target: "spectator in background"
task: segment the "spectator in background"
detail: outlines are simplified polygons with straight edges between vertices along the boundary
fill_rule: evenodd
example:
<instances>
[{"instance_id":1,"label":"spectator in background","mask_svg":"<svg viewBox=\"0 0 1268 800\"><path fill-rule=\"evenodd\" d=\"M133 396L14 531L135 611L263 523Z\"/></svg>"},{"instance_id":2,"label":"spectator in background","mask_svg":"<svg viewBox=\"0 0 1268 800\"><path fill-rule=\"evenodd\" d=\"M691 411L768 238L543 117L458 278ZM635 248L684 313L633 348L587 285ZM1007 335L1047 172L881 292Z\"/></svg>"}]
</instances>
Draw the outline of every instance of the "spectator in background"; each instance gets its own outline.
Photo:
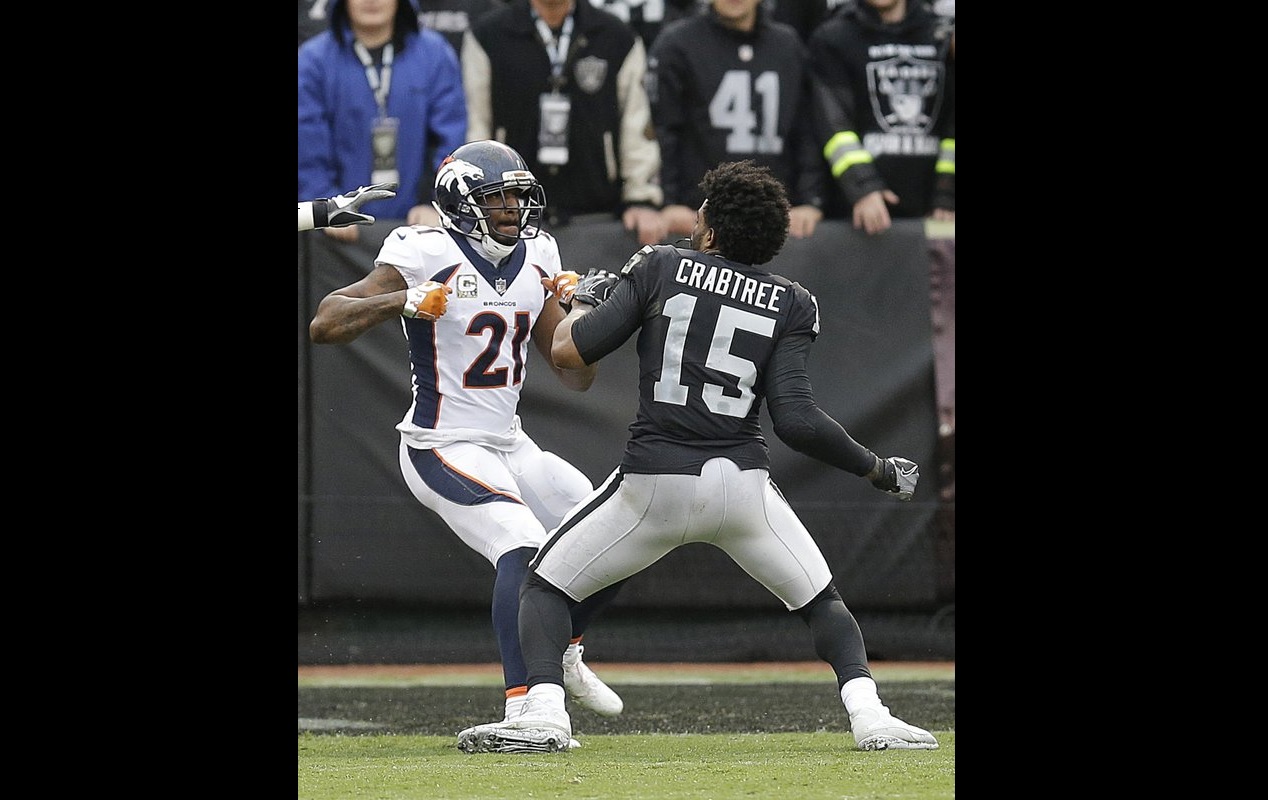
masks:
<instances>
[{"instance_id":1,"label":"spectator in background","mask_svg":"<svg viewBox=\"0 0 1268 800\"><path fill-rule=\"evenodd\" d=\"M627 23L642 40L645 48L650 49L661 30L670 23L683 17L693 15L700 5L701 0L588 0L595 7L608 11Z\"/></svg>"},{"instance_id":2,"label":"spectator in background","mask_svg":"<svg viewBox=\"0 0 1268 800\"><path fill-rule=\"evenodd\" d=\"M420 24L440 33L446 38L460 57L463 37L473 22L483 14L504 4L504 0L419 0L420 13L419 18Z\"/></svg>"},{"instance_id":3,"label":"spectator in background","mask_svg":"<svg viewBox=\"0 0 1268 800\"><path fill-rule=\"evenodd\" d=\"M439 218L430 204L431 188L439 161L465 141L467 112L457 55L438 32L419 29L414 0L333 0L328 10L330 29L300 45L298 56L298 198L334 197L342 186L400 182L396 198L381 201L375 211L381 218L406 220L410 224L434 224ZM360 226L324 229L326 234L343 241L356 241Z\"/></svg>"},{"instance_id":4,"label":"spectator in background","mask_svg":"<svg viewBox=\"0 0 1268 800\"><path fill-rule=\"evenodd\" d=\"M952 28L922 0L857 0L826 19L811 36L809 44L814 81L814 119L816 134L836 183L837 195L829 203L829 216L851 216L854 227L875 235L890 228L893 218L929 217L954 222L954 60L949 54Z\"/></svg>"},{"instance_id":5,"label":"spectator in background","mask_svg":"<svg viewBox=\"0 0 1268 800\"><path fill-rule=\"evenodd\" d=\"M592 7L587 0L513 0L476 20L465 38L461 58L468 109L468 136L472 139L496 139L521 152L533 173L551 186L548 227L566 224L574 215L604 213L619 219L643 244L663 241L666 231L659 211L663 195L655 179L661 163L644 84L646 52L642 42L625 23L609 12Z\"/></svg>"},{"instance_id":6,"label":"spectator in background","mask_svg":"<svg viewBox=\"0 0 1268 800\"><path fill-rule=\"evenodd\" d=\"M502 4L502 0L417 0L419 26L439 32L449 41L456 53L460 53L462 37L472 21L483 13ZM308 38L328 28L328 10L331 0L299 0L299 40L301 44Z\"/></svg>"},{"instance_id":7,"label":"spectator in background","mask_svg":"<svg viewBox=\"0 0 1268 800\"><path fill-rule=\"evenodd\" d=\"M704 199L699 184L706 171L722 162L749 159L769 168L787 189L792 200L789 233L798 238L809 237L821 219L829 176L810 124L810 89L807 51L793 27L773 21L760 0L714 0L693 17L665 26L649 56L649 93L662 162L660 177L665 202L663 213L669 235L690 235L696 220L696 210Z\"/></svg>"}]
</instances>

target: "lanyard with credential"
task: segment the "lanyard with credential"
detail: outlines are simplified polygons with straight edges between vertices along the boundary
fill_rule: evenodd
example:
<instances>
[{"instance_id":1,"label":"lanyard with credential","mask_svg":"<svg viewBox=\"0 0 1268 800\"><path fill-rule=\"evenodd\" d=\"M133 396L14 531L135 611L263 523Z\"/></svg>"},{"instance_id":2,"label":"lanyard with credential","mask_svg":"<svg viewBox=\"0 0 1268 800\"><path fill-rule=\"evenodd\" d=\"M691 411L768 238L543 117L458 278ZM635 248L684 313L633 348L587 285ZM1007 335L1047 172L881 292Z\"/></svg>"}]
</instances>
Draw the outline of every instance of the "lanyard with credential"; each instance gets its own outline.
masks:
<instances>
[{"instance_id":1,"label":"lanyard with credential","mask_svg":"<svg viewBox=\"0 0 1268 800\"><path fill-rule=\"evenodd\" d=\"M371 128L372 165L371 182L376 183L399 181L400 177L396 160L399 119L388 116L386 104L391 81L391 71L394 54L394 45L390 41L383 48L381 72L376 69L368 49L359 41L355 41L354 50L365 69L366 76L378 107L378 116Z\"/></svg>"},{"instance_id":2,"label":"lanyard with credential","mask_svg":"<svg viewBox=\"0 0 1268 800\"><path fill-rule=\"evenodd\" d=\"M534 11L533 15L537 29L550 61L552 73L552 87L557 91L562 87L563 81L562 75L570 46L574 23L573 15L569 14L564 21L560 35L556 38L547 24Z\"/></svg>"},{"instance_id":3,"label":"lanyard with credential","mask_svg":"<svg viewBox=\"0 0 1268 800\"><path fill-rule=\"evenodd\" d=\"M383 51L381 75L375 68L374 63L367 49L360 41L355 41L354 50L364 67L369 85L373 92L381 116L387 116L386 101L390 86L394 50L392 42L386 44Z\"/></svg>"}]
</instances>

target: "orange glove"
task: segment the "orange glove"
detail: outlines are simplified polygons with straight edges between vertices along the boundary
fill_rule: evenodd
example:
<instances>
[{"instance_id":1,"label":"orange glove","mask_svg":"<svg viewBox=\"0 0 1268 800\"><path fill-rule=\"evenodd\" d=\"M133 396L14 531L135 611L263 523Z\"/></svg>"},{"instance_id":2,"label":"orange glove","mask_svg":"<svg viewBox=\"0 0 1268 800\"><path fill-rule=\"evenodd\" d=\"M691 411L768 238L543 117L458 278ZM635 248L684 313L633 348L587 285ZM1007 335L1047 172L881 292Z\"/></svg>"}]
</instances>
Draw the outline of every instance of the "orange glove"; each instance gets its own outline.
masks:
<instances>
[{"instance_id":1,"label":"orange glove","mask_svg":"<svg viewBox=\"0 0 1268 800\"><path fill-rule=\"evenodd\" d=\"M443 316L447 309L448 295L453 291L450 286L433 281L428 281L407 290L407 298L401 313L404 317L422 319L428 321L434 321Z\"/></svg>"},{"instance_id":2,"label":"orange glove","mask_svg":"<svg viewBox=\"0 0 1268 800\"><path fill-rule=\"evenodd\" d=\"M541 285L555 295L560 305L566 311L570 310L573 296L577 288L580 278L578 273L570 271L561 271L552 278L541 278Z\"/></svg>"}]
</instances>

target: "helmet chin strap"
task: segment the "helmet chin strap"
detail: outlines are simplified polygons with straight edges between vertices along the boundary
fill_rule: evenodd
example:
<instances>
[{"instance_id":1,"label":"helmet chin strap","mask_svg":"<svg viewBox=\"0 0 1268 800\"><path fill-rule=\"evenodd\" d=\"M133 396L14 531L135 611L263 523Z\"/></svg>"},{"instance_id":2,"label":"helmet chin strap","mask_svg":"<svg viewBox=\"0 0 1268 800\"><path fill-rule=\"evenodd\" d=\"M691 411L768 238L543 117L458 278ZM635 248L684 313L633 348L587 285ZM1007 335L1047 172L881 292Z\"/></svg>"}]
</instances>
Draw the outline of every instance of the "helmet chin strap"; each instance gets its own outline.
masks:
<instances>
[{"instance_id":1,"label":"helmet chin strap","mask_svg":"<svg viewBox=\"0 0 1268 800\"><path fill-rule=\"evenodd\" d=\"M514 250L518 240L509 245L503 244L497 241L490 235L484 235L480 240L479 244L491 258L490 261L495 264L499 262L511 254Z\"/></svg>"}]
</instances>

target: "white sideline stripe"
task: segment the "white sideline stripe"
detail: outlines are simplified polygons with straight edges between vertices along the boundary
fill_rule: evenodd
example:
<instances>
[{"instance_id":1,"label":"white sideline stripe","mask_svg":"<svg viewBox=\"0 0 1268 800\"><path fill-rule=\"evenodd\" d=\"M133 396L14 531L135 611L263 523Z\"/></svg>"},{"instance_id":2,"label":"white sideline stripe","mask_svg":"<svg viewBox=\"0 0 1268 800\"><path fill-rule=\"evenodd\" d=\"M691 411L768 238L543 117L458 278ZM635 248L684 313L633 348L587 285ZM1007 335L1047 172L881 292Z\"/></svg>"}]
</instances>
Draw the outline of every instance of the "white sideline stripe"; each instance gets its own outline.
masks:
<instances>
[{"instance_id":1,"label":"white sideline stripe","mask_svg":"<svg viewBox=\"0 0 1268 800\"><path fill-rule=\"evenodd\" d=\"M305 718L298 718L298 727L299 731L310 730L329 730L350 728L355 729L379 729L384 727L378 724L362 721L335 719Z\"/></svg>"}]
</instances>

